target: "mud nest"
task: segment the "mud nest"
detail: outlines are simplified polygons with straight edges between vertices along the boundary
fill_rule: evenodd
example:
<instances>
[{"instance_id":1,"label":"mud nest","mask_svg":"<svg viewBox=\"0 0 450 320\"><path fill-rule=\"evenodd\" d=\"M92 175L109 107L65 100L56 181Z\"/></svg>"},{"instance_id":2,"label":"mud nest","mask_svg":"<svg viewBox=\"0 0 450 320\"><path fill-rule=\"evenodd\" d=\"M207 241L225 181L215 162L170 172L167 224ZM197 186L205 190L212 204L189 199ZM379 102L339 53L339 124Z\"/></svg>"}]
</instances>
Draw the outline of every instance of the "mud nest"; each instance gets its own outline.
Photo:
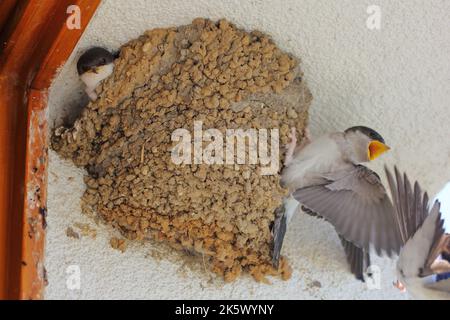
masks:
<instances>
[{"instance_id":1,"label":"mud nest","mask_svg":"<svg viewBox=\"0 0 450 320\"><path fill-rule=\"evenodd\" d=\"M286 192L279 184L279 175L261 175L261 165L257 164L187 164L176 165L171 158L171 151L175 144L170 137L175 129L184 128L192 132L194 121L203 121L203 129L214 128L225 134L226 129L279 128L280 146L287 144L290 127L296 127L300 141L306 124L307 113L312 97L304 83L297 59L279 50L269 36L257 31L247 32L224 20L215 22L198 18L188 26L151 30L121 47L120 56L116 61L114 73L97 88L99 99L88 104L71 128L57 128L52 136L52 146L59 154L87 170L85 181L87 188L82 199L83 212L95 215L119 230L130 240L152 239L169 243L172 247L199 255L211 270L223 276L226 281L234 281L244 270L260 281L266 281L266 275L280 276L284 279L290 278L290 268L286 260L282 259L279 270L272 269L270 253L272 238L270 231L275 209L280 205ZM280 148L280 165L285 152Z\"/></svg>"}]
</instances>

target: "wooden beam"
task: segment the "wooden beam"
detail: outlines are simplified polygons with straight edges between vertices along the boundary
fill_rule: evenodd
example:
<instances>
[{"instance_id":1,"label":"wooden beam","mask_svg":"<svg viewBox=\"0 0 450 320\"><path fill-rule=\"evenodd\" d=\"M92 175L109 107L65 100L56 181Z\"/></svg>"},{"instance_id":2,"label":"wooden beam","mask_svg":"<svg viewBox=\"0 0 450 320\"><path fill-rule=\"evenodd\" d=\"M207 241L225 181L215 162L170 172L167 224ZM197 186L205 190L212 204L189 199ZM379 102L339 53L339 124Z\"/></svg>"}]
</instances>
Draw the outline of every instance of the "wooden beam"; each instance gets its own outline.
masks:
<instances>
[{"instance_id":1,"label":"wooden beam","mask_svg":"<svg viewBox=\"0 0 450 320\"><path fill-rule=\"evenodd\" d=\"M43 262L45 234L45 225L47 177L47 120L45 116L45 110L47 106L47 91L57 71L64 63L71 53L101 0L20 0L18 4L20 8L19 13L16 6L14 19L7 18L10 30L7 40L0 57L0 140L0 299L32 299L41 298L46 278L46 274ZM66 27L67 9L71 5L77 5L81 10L81 28L70 30Z\"/></svg>"}]
</instances>

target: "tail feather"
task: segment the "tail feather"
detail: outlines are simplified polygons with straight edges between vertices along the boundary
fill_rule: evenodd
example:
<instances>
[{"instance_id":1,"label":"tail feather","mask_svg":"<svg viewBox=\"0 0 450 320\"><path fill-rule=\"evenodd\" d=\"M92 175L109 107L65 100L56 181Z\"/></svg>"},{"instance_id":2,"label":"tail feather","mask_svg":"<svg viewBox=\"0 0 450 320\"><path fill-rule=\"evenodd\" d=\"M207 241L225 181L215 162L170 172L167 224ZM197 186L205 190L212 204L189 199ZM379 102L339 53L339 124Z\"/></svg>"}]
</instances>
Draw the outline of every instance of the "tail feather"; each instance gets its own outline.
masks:
<instances>
[{"instance_id":1,"label":"tail feather","mask_svg":"<svg viewBox=\"0 0 450 320\"><path fill-rule=\"evenodd\" d=\"M273 237L272 260L272 264L275 269L278 269L279 265L280 256L284 238L285 236L287 225L287 217L285 213L285 209L283 205L275 211L276 215L274 223L272 230Z\"/></svg>"},{"instance_id":2,"label":"tail feather","mask_svg":"<svg viewBox=\"0 0 450 320\"><path fill-rule=\"evenodd\" d=\"M344 248L348 263L349 263L351 272L353 273L358 280L364 281L364 275L365 271L370 265L370 254L365 250L356 246L352 243L348 241L341 236L339 237Z\"/></svg>"},{"instance_id":3,"label":"tail feather","mask_svg":"<svg viewBox=\"0 0 450 320\"><path fill-rule=\"evenodd\" d=\"M364 276L365 272L370 265L370 255L368 251L356 246L339 235L339 237L343 246L351 271L357 279L364 282L365 281ZM281 206L275 211L276 215L272 230L273 238L272 259L272 263L274 268L278 269L279 265L280 255L287 227L288 219L285 206ZM311 216L321 219L323 219L323 217L306 207L302 206L302 211Z\"/></svg>"},{"instance_id":4,"label":"tail feather","mask_svg":"<svg viewBox=\"0 0 450 320\"><path fill-rule=\"evenodd\" d=\"M281 252L282 247L288 224L291 219L297 210L299 202L290 196L283 200L283 204L275 210L275 220L272 229L273 238L272 259L272 263L274 267L278 269Z\"/></svg>"},{"instance_id":5,"label":"tail feather","mask_svg":"<svg viewBox=\"0 0 450 320\"><path fill-rule=\"evenodd\" d=\"M339 237L343 246L351 272L354 274L357 279L364 282L364 274L367 269L370 265L370 257L369 252L356 246L339 235ZM316 218L323 219L323 217L306 207L302 205L302 210L307 214Z\"/></svg>"}]
</instances>

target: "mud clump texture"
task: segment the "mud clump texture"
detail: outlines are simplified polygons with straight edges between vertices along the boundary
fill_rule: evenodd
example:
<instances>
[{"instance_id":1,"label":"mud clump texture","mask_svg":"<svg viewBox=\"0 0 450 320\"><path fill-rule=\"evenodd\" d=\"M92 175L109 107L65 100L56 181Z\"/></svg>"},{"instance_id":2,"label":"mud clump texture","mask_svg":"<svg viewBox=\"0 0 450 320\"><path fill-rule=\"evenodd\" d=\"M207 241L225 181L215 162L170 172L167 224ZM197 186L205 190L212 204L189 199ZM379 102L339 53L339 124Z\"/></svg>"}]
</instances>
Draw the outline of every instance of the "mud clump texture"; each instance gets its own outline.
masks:
<instances>
[{"instance_id":1,"label":"mud clump texture","mask_svg":"<svg viewBox=\"0 0 450 320\"><path fill-rule=\"evenodd\" d=\"M225 20L214 22L199 18L187 26L151 30L120 48L120 57L115 61L115 72L97 88L99 99L88 104L80 117L71 128L57 128L52 136L52 146L59 154L87 170L85 181L87 189L82 199L82 208L85 213L97 216L120 231L129 241L150 239L167 242L174 248L198 255L208 268L230 281L236 279L242 271L249 272L257 281L266 281L266 275L280 276L284 279L290 278L290 268L286 260L282 259L279 270L272 269L270 252L272 243L270 228L275 218L274 212L287 192L279 184L279 175L261 175L260 164L175 164L171 158L171 152L176 143L170 138L175 129L184 128L193 133L194 121L202 121L204 130L214 128L225 134L226 129L278 128L280 137L280 170L284 155L283 145L288 143L290 128L296 127L300 141L306 125L307 113L312 97L304 83L297 59L278 49L270 37L258 31L248 32L239 29Z\"/></svg>"}]
</instances>

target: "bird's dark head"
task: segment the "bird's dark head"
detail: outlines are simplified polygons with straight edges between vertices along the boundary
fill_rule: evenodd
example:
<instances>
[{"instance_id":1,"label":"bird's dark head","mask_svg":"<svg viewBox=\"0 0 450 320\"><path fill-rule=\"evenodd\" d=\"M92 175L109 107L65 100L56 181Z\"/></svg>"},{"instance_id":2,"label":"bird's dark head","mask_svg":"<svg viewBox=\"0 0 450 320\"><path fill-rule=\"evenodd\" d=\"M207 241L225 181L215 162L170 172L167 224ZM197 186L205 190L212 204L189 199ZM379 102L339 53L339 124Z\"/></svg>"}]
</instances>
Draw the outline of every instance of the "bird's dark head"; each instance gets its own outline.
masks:
<instances>
[{"instance_id":1,"label":"bird's dark head","mask_svg":"<svg viewBox=\"0 0 450 320\"><path fill-rule=\"evenodd\" d=\"M352 132L359 132L365 135L371 139L372 140L380 142L384 144L385 142L384 138L376 131L368 127L362 126L353 126L355 127L351 127L345 130L345 133Z\"/></svg>"},{"instance_id":2,"label":"bird's dark head","mask_svg":"<svg viewBox=\"0 0 450 320\"><path fill-rule=\"evenodd\" d=\"M77 69L79 76L87 72L96 72L96 68L113 63L114 57L112 53L105 49L100 47L93 47L88 50L81 55L77 63Z\"/></svg>"},{"instance_id":3,"label":"bird's dark head","mask_svg":"<svg viewBox=\"0 0 450 320\"><path fill-rule=\"evenodd\" d=\"M355 149L355 156L356 162L363 162L370 161L374 160L384 153L390 149L385 143L384 138L376 131L368 127L362 126L355 126L345 130L345 137Z\"/></svg>"}]
</instances>

